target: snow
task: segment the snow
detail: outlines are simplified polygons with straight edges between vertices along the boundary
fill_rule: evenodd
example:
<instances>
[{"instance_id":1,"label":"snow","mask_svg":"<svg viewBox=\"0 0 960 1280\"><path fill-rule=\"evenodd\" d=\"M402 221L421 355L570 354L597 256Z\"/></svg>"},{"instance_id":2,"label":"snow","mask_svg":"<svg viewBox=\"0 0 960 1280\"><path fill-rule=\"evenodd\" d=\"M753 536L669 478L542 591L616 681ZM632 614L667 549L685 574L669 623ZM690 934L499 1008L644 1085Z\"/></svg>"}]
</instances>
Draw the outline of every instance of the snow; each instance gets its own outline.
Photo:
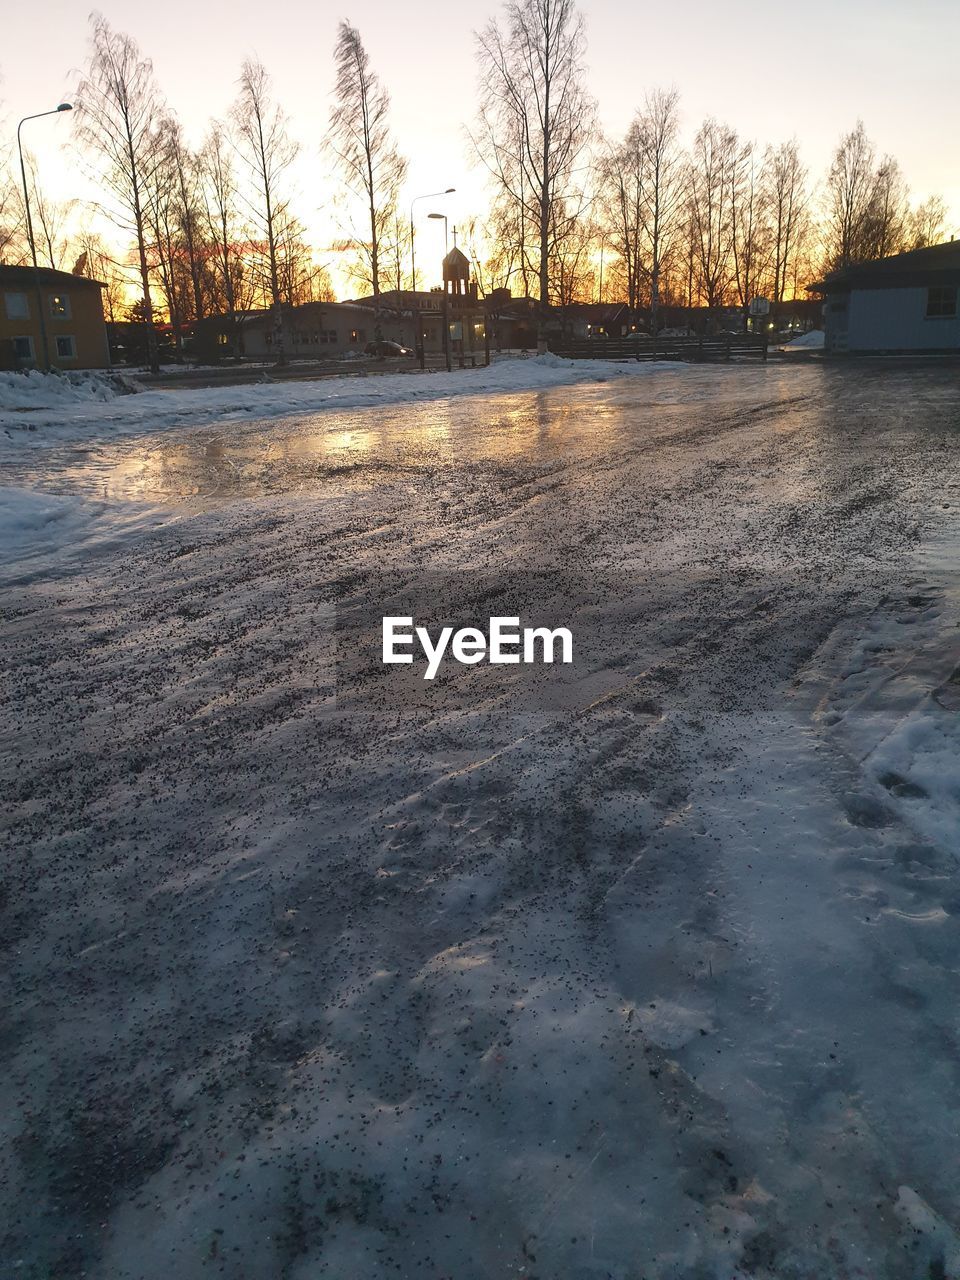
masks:
<instances>
[{"instance_id":1,"label":"snow","mask_svg":"<svg viewBox=\"0 0 960 1280\"><path fill-rule=\"evenodd\" d=\"M127 376L94 374L81 378L39 374L0 374L0 433L21 444L40 445L56 440L127 435L220 420L249 420L442 398L536 389L623 378L647 378L681 366L667 362L650 363L564 360L550 354L536 357L499 359L486 368L433 372L339 374L313 380L268 381L223 387L148 389L133 397L126 393L133 388Z\"/></svg>"},{"instance_id":2,"label":"snow","mask_svg":"<svg viewBox=\"0 0 960 1280\"><path fill-rule=\"evenodd\" d=\"M19 1028L1 1044L0 1212L12 1274L303 1280L515 1276L732 1280L925 1280L957 1269L960 1190L955 978L960 929L956 761L960 397L950 371L857 371L784 361L780 366L678 370L468 395L301 411L281 420L159 422L157 435L12 450L14 559L3 591L5 704L0 720L6 1001ZM381 604L403 594L489 611L491 585L604 642L553 703L531 697L517 669L472 669L409 702L346 660L375 634Z\"/></svg>"},{"instance_id":3,"label":"snow","mask_svg":"<svg viewBox=\"0 0 960 1280\"><path fill-rule=\"evenodd\" d=\"M781 349L786 350L822 349L824 345L824 331L813 329L783 344Z\"/></svg>"},{"instance_id":4,"label":"snow","mask_svg":"<svg viewBox=\"0 0 960 1280\"><path fill-rule=\"evenodd\" d=\"M0 490L0 542L7 556L20 554L41 536L51 533L51 526L56 526L52 536L58 540L66 540L75 528L74 517L80 502L74 495L55 495L12 487Z\"/></svg>"},{"instance_id":5,"label":"snow","mask_svg":"<svg viewBox=\"0 0 960 1280\"><path fill-rule=\"evenodd\" d=\"M98 371L45 374L33 369L19 372L0 371L0 411L34 412L39 410L55 408L61 411L81 405L97 404L114 400L119 395L128 395L140 389L129 375L119 371L107 372Z\"/></svg>"}]
</instances>

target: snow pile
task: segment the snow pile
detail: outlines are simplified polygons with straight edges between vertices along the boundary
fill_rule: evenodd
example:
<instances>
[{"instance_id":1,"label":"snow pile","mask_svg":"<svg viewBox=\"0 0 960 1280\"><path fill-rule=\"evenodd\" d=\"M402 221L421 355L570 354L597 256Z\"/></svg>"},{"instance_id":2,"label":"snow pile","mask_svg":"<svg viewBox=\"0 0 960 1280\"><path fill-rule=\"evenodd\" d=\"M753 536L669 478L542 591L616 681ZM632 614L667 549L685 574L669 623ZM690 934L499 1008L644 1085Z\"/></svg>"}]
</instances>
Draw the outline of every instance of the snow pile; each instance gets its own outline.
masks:
<instances>
[{"instance_id":1,"label":"snow pile","mask_svg":"<svg viewBox=\"0 0 960 1280\"><path fill-rule=\"evenodd\" d=\"M926 700L902 721L897 728L870 757L867 763L869 771L896 802L906 818L916 830L934 841L942 841L945 847L955 847L960 827L960 719L955 710L946 709L935 697Z\"/></svg>"},{"instance_id":2,"label":"snow pile","mask_svg":"<svg viewBox=\"0 0 960 1280\"><path fill-rule=\"evenodd\" d=\"M29 544L52 538L61 541L73 534L78 508L86 505L74 495L56 495L20 488L0 488L0 542L7 553L20 550Z\"/></svg>"},{"instance_id":3,"label":"snow pile","mask_svg":"<svg viewBox=\"0 0 960 1280\"><path fill-rule=\"evenodd\" d=\"M139 390L138 385L126 375L115 371L87 371L43 373L37 370L0 372L0 410L27 411L86 403L111 401L119 395L129 395Z\"/></svg>"},{"instance_id":4,"label":"snow pile","mask_svg":"<svg viewBox=\"0 0 960 1280\"><path fill-rule=\"evenodd\" d=\"M782 345L781 350L821 349L824 347L824 332L820 330L812 330Z\"/></svg>"}]
</instances>

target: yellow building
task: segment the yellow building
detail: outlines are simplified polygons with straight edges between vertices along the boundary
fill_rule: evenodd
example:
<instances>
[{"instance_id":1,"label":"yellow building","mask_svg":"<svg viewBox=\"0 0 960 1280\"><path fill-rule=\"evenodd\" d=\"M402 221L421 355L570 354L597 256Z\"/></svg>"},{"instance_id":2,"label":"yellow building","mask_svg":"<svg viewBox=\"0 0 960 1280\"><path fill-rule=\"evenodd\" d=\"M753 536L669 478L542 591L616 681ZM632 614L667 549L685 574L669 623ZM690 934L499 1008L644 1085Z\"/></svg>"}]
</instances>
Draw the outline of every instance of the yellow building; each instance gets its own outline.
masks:
<instances>
[{"instance_id":1,"label":"yellow building","mask_svg":"<svg viewBox=\"0 0 960 1280\"><path fill-rule=\"evenodd\" d=\"M0 265L0 369L43 368L47 366L64 370L110 367L110 357L102 305L101 282L53 269ZM40 321L42 303L43 326Z\"/></svg>"}]
</instances>

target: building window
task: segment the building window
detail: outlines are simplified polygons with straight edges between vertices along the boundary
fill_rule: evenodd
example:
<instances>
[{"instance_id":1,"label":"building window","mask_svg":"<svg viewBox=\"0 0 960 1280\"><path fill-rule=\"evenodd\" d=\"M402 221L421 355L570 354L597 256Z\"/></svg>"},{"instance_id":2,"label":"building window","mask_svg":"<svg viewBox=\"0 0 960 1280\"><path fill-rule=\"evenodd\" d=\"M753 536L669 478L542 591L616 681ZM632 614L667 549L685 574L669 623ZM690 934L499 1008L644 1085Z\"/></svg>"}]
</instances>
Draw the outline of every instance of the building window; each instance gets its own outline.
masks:
<instances>
[{"instance_id":1,"label":"building window","mask_svg":"<svg viewBox=\"0 0 960 1280\"><path fill-rule=\"evenodd\" d=\"M71 319L71 313L70 300L68 295L51 295L50 300L50 311L52 316L62 319Z\"/></svg>"},{"instance_id":2,"label":"building window","mask_svg":"<svg viewBox=\"0 0 960 1280\"><path fill-rule=\"evenodd\" d=\"M26 361L34 361L34 356L33 339L29 336L16 336L12 339L14 354L17 360Z\"/></svg>"},{"instance_id":3,"label":"building window","mask_svg":"<svg viewBox=\"0 0 960 1280\"><path fill-rule=\"evenodd\" d=\"M59 359L76 359L76 346L74 337L67 335L58 335L56 338L56 354Z\"/></svg>"},{"instance_id":4,"label":"building window","mask_svg":"<svg viewBox=\"0 0 960 1280\"><path fill-rule=\"evenodd\" d=\"M927 292L927 298L926 317L931 318L954 318L957 314L957 287L930 287Z\"/></svg>"},{"instance_id":5,"label":"building window","mask_svg":"<svg viewBox=\"0 0 960 1280\"><path fill-rule=\"evenodd\" d=\"M30 314L27 294L22 292L6 292L5 297L6 315L8 319L28 319Z\"/></svg>"}]
</instances>

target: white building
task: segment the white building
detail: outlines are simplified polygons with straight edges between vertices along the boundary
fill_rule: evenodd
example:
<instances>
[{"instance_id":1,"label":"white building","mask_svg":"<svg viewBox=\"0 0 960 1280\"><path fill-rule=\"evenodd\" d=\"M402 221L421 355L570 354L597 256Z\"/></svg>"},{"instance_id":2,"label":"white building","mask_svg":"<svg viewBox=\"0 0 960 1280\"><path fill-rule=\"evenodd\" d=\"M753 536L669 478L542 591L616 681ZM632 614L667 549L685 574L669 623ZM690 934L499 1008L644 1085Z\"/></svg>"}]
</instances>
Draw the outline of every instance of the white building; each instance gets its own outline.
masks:
<instances>
[{"instance_id":1,"label":"white building","mask_svg":"<svg viewBox=\"0 0 960 1280\"><path fill-rule=\"evenodd\" d=\"M834 353L940 354L960 352L960 316L958 312L958 291L960 287L960 240L862 263L832 273L810 290L824 295L825 350Z\"/></svg>"}]
</instances>

